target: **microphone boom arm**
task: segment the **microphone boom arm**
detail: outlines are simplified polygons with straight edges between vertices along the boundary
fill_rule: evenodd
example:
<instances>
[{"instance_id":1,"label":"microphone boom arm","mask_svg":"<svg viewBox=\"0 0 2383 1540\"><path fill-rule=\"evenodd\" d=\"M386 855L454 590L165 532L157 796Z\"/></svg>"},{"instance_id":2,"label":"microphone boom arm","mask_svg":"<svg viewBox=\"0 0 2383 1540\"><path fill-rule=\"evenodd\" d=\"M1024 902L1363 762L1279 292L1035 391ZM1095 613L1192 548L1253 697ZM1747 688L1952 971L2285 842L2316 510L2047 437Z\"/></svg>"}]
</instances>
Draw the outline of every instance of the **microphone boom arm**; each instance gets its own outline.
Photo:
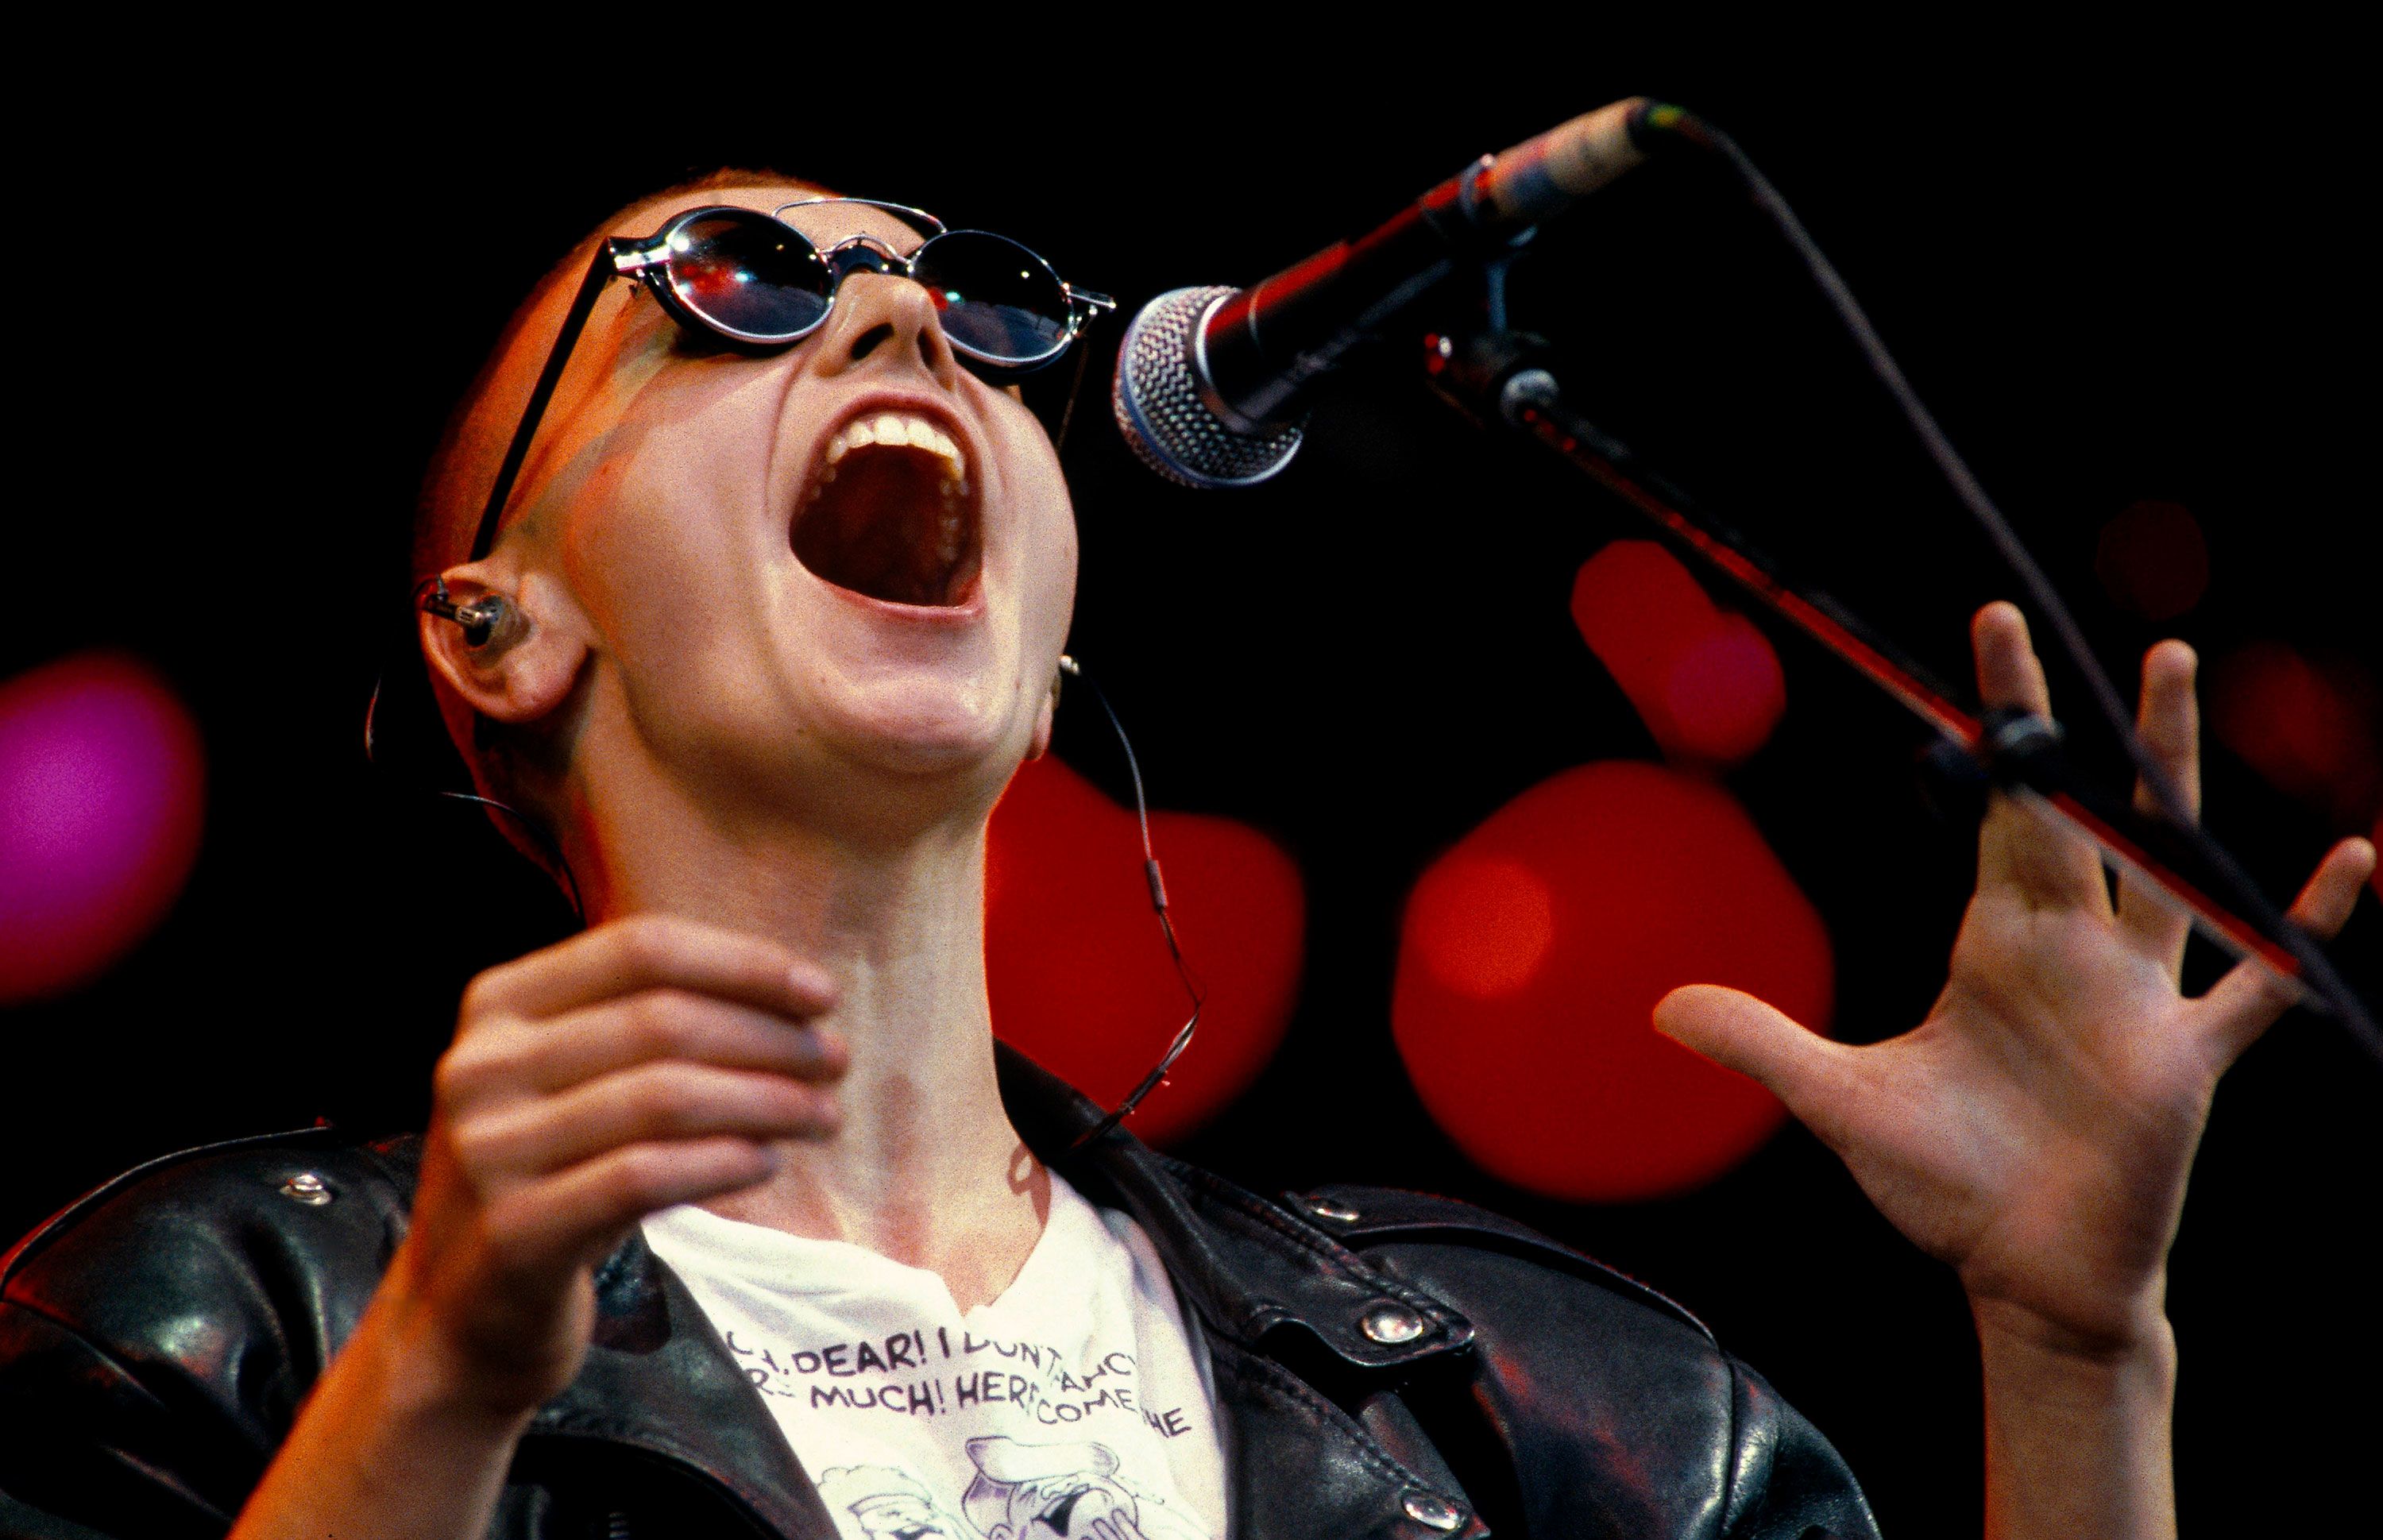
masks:
<instances>
[{"instance_id":1,"label":"microphone boom arm","mask_svg":"<svg viewBox=\"0 0 2383 1540\"><path fill-rule=\"evenodd\" d=\"M2075 780L2056 752L2057 726L2019 711L1972 715L1872 628L1825 594L1789 585L1743 536L1710 516L1689 513L1686 497L1566 401L1548 344L1526 335L1494 328L1468 337L1433 336L1425 346L1425 369L1436 392L1478 425L1499 422L1519 431L1599 484L1655 525L1671 545L1724 576L1768 611L1880 686L2023 803L2091 839L2110 861L2156 886L2191 916L2197 930L2226 951L2263 967L2302 1002L2340 1018L2369 1053L2383 1063L2383 1034L2306 933L2286 921L2261 927L2210 894L2223 881L2188 877L2180 867L2223 867L2177 844L2178 832Z\"/></svg>"}]
</instances>

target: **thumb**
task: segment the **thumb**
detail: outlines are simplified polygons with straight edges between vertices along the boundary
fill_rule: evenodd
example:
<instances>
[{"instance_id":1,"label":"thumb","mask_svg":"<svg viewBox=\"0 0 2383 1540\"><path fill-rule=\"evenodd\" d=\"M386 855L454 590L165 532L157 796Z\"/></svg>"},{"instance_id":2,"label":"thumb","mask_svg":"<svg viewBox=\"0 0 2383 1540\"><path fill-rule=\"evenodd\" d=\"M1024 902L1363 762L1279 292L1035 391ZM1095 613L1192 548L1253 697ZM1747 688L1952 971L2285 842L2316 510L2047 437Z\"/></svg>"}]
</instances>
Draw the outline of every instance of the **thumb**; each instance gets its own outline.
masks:
<instances>
[{"instance_id":1,"label":"thumb","mask_svg":"<svg viewBox=\"0 0 2383 1540\"><path fill-rule=\"evenodd\" d=\"M1653 1024L1657 1030L1721 1066L1753 1078L1780 1098L1799 1119L1809 1122L1808 1111L1822 1101L1838 1078L1842 1048L1752 995L1727 987L1699 984L1673 989L1654 1007Z\"/></svg>"}]
</instances>

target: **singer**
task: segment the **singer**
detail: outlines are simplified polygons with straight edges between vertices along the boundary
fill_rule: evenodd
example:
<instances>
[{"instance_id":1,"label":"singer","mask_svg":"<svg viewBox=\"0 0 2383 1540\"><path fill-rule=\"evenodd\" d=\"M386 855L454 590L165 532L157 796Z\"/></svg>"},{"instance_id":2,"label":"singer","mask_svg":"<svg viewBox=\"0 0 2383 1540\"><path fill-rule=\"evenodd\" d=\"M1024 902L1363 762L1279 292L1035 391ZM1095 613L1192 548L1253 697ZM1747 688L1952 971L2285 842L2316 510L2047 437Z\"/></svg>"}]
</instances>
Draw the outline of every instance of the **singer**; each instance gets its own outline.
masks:
<instances>
[{"instance_id":1,"label":"singer","mask_svg":"<svg viewBox=\"0 0 2383 1540\"><path fill-rule=\"evenodd\" d=\"M919 216L767 177L726 174L636 203L595 230L524 304L463 404L426 483L413 576L436 585L418 638L451 735L481 790L551 835L509 833L576 888L588 930L473 980L419 1140L357 1147L329 1136L202 1151L134 1173L55 1221L14 1255L0 1300L0 1404L39 1411L0 1450L0 1528L40 1536L236 1535L241 1540L747 1535L1199 1540L1453 1534L1855 1540L1876 1533L1857 1485L1822 1435L1665 1300L1494 1215L1401 1193L1365 1206L1278 1207L1094 1127L1099 1110L992 1039L982 956L985 820L1010 775L1048 743L1077 569L1074 515L1051 443L1009 381L1068 347L1098 307L1020 248L939 245ZM2182 919L2130 885L2110 899L2094 851L1998 803L1945 991L1923 1023L1871 1048L1828 1043L1747 995L1697 986L1662 1002L1661 1029L1775 1089L1911 1240L1957 1272L1973 1307L1987 1379L1989 1533L2006 1537L2173 1535L2168 1420L2176 1357L2162 1291L2189 1166L2218 1078L2284 1004L2250 971L2181 998ZM2143 660L2142 726L2176 776L2194 780L2193 656L2169 642ZM1975 619L1976 671L1987 702L2049 709L2019 612L1995 605ZM2326 856L2293 912L2315 933L2340 926L2375 856L2354 839ZM818 293L736 289L741 240L820 253ZM515 476L506 450L537 419Z\"/></svg>"}]
</instances>

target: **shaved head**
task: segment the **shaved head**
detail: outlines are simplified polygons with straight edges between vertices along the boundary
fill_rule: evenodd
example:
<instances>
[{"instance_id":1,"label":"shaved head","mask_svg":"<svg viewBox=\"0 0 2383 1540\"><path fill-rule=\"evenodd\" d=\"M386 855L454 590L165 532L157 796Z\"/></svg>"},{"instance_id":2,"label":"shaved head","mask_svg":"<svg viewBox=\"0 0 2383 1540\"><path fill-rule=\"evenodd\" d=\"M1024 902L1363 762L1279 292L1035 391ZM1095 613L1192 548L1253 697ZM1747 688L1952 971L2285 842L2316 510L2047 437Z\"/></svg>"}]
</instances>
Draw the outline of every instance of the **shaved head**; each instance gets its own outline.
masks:
<instances>
[{"instance_id":1,"label":"shaved head","mask_svg":"<svg viewBox=\"0 0 2383 1540\"><path fill-rule=\"evenodd\" d=\"M795 198L831 195L822 188L765 168L722 167L643 196L607 215L549 269L510 317L500 336L451 413L419 488L410 555L410 587L465 560L499 465L575 287L602 240L614 235L648 235L668 215L709 193L737 187L784 188Z\"/></svg>"}]
</instances>

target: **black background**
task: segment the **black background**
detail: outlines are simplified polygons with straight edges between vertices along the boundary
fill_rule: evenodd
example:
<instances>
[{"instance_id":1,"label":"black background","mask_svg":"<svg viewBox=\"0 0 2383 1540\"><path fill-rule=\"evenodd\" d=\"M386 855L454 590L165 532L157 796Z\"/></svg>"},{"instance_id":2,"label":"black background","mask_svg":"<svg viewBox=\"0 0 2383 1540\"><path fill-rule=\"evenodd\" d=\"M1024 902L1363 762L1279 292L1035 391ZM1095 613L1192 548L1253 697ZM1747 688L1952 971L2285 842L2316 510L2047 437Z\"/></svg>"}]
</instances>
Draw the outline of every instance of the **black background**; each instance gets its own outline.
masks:
<instances>
[{"instance_id":1,"label":"black background","mask_svg":"<svg viewBox=\"0 0 2383 1540\"><path fill-rule=\"evenodd\" d=\"M1382 216L1470 157L1633 90L1685 101L1734 131L1796 203L2127 683L2151 631L2111 607L2090 571L2096 532L2138 498L2182 501L2208 532L2215 581L2178 629L2211 658L2252 638L2377 658L2366 366L2374 343L2366 129L2320 35L2092 42L1964 26L1685 50L1524 35L1457 43L1422 28L1394 63L1319 46L1261 67L1251 38L1106 53L1078 42L1107 20L1046 14L1020 20L894 18L825 41L791 22L693 45L684 27L606 20L597 60L364 76L370 48L277 67L154 67L92 84L71 110L21 120L17 382L27 388L4 671L93 645L129 647L161 666L199 713L212 768L207 840L191 886L160 932L97 985L9 1015L0 1096L0 1228L14 1234L110 1172L175 1146L327 1116L369 1128L414 1124L463 979L560 932L560 906L474 821L379 790L356 748L415 476L442 415L527 284L611 206L694 168L755 163L1013 233L1129 307L1178 284L1246 281ZM1305 984L1288 1045L1254 1091L1184 1152L1262 1190L1347 1178L1449 1190L1519 1214L1684 1299L1844 1447L1894 1534L1975 1531L1981 1441L1972 1348L1957 1287L1879 1221L1826 1152L1792 1128L1706 1191L1664 1203L1580 1209L1504 1189L1467 1165L1425 1120L1389 1042L1388 1003L1400 902L1430 857L1524 787L1586 758L1649 751L1564 611L1573 573L1627 517L1513 448L1488 446L1389 362L1327 404L1293 471L1246 496L1182 494L1136 469L1096 411L1067 446L1086 550L1073 640L1130 716L1157 803L1253 821L1299 857L1311 902ZM1772 239L1722 189L1685 173L1639 176L1548 233L1516 292L1521 317L1566 343L1587 404L1710 503L1957 680L1968 612L2012 586L1925 466ZM2383 1074L2327 1023L2296 1015L2251 1052L2221 1090L2174 1260L2171 1307L2183 1346L2179 1476L2189 1531L2318 1532L2364 1472L2382 1339L2365 1272ZM1809 646L1780 637L1791 707L1779 736L1731 782L1831 923L1844 1037L1887 1036L1926 1009L1965 893L1971 832L1929 812L1911 770L1916 726ZM2276 893L2289 890L2337 830L2215 751L2209 820ZM2336 953L2372 1000L2382 923L2371 894ZM1061 727L1060 752L1110 785L1113 752L1081 716ZM2053 682L2092 766L2118 776L2058 663Z\"/></svg>"}]
</instances>

